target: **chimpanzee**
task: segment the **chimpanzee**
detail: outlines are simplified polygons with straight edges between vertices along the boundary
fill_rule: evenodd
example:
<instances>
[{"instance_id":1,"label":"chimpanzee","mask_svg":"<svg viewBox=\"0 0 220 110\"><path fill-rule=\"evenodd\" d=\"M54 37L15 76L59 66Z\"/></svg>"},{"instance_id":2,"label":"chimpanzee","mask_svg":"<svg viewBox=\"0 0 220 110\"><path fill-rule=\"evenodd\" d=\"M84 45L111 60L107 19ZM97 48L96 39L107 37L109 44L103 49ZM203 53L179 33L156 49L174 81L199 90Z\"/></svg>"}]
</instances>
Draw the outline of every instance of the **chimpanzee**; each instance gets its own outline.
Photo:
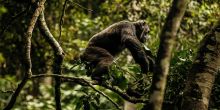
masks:
<instances>
[{"instance_id":1,"label":"chimpanzee","mask_svg":"<svg viewBox=\"0 0 220 110\"><path fill-rule=\"evenodd\" d=\"M86 68L92 68L91 73L91 78L94 80L98 80L98 81L102 80L103 73L104 74L108 74L109 70L108 72L109 67L113 62L114 57L118 55L120 53L126 48L130 51L135 61L135 62L139 64L143 73L146 73L150 71L153 71L154 65L154 57L149 49L145 49L143 44L146 40L148 38L147 34L150 32L148 25L142 20L139 21L134 22L126 21L121 21L113 24L108 27L102 31L96 34L90 39L87 47L84 52L80 57L81 61L86 62Z\"/></svg>"}]
</instances>

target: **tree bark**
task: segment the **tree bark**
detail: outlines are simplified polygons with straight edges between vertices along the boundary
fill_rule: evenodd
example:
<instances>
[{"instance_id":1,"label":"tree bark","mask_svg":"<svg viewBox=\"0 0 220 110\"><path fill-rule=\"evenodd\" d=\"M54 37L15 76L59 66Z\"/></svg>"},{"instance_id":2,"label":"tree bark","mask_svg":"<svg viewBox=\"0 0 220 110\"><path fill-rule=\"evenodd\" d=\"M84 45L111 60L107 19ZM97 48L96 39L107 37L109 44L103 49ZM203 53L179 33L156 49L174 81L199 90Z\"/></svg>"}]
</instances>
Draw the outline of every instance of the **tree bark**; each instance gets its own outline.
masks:
<instances>
[{"instance_id":1,"label":"tree bark","mask_svg":"<svg viewBox=\"0 0 220 110\"><path fill-rule=\"evenodd\" d=\"M22 89L25 85L30 77L31 77L32 73L31 68L32 70L31 55L30 57L31 47L31 39L33 30L37 21L38 17L43 9L44 3L47 1L45 0L40 0L38 5L34 12L30 21L28 25L28 27L27 31L24 36L25 41L24 48L25 48L24 59L25 75L21 82L16 89L14 93L13 93L9 102L5 108L2 110L10 110L14 105L18 96Z\"/></svg>"},{"instance_id":2,"label":"tree bark","mask_svg":"<svg viewBox=\"0 0 220 110\"><path fill-rule=\"evenodd\" d=\"M220 23L213 29L212 29L210 33L206 35L204 39L201 43L201 47L199 49L198 54L194 62L190 71L184 92L183 96L182 107L183 110L208 110L208 106L211 92L213 84L214 84L215 77L220 69Z\"/></svg>"},{"instance_id":3,"label":"tree bark","mask_svg":"<svg viewBox=\"0 0 220 110\"><path fill-rule=\"evenodd\" d=\"M55 58L54 57L53 70L54 74L61 75L62 73L62 65L64 57L64 52L62 48L55 38L54 38L49 29L46 23L44 16L44 12L42 11L41 15L40 13L39 22L38 21L39 25L38 24L41 33L45 38L52 48L53 49ZM59 77L55 77L55 96L56 106L56 110L60 110L62 109L61 106L61 94L60 90L61 80Z\"/></svg>"},{"instance_id":4,"label":"tree bark","mask_svg":"<svg viewBox=\"0 0 220 110\"><path fill-rule=\"evenodd\" d=\"M174 0L171 8L160 36L160 44L159 49L157 54L156 65L155 70L154 68L153 82L152 82L150 98L149 109L156 110L161 110L164 96L164 92L166 84L167 77L169 70L171 55L173 47L175 43L176 38L176 34L183 16L185 12L187 4L188 4L188 0Z\"/></svg>"}]
</instances>

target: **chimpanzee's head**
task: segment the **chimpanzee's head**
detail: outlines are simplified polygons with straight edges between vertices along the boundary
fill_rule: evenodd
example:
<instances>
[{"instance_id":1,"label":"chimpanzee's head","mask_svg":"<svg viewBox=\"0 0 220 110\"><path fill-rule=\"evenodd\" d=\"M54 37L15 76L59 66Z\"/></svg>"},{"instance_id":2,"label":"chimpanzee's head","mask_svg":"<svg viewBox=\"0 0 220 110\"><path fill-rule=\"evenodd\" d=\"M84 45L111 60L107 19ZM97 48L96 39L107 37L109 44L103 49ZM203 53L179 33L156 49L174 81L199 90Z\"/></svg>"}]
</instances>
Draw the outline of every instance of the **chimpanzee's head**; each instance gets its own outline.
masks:
<instances>
[{"instance_id":1,"label":"chimpanzee's head","mask_svg":"<svg viewBox=\"0 0 220 110\"><path fill-rule=\"evenodd\" d=\"M149 26L147 24L144 20L142 20L138 21L134 22L134 23L136 30L136 34L140 42L145 43L143 42L147 42L146 41L149 37L148 38L148 34L150 31Z\"/></svg>"}]
</instances>

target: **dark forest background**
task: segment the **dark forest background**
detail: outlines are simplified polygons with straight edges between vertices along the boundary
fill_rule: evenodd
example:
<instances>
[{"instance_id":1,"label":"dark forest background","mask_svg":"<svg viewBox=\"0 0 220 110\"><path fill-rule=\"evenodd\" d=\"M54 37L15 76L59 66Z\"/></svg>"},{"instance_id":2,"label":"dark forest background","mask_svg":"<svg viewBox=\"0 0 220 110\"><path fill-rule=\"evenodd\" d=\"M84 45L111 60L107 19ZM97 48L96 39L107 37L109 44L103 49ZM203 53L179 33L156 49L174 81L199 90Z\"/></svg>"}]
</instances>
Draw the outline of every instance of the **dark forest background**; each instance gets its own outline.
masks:
<instances>
[{"instance_id":1,"label":"dark forest background","mask_svg":"<svg viewBox=\"0 0 220 110\"><path fill-rule=\"evenodd\" d=\"M62 75L92 80L86 74L85 66L79 62L74 61L85 48L91 36L116 22L123 20L136 21L141 19L146 21L150 28L150 38L146 44L152 51L155 56L160 44L160 35L170 8L172 4L171 0L107 0L49 0L44 5L44 13L47 24L52 34L59 43L65 53L64 60L62 66ZM190 69L201 45L202 40L215 26L220 17L220 5L219 0L191 0L188 4L178 30L170 64L170 70L167 79L167 83L164 98L165 102L173 101L174 102L180 102L186 83L187 77L190 73ZM10 99L11 94L16 90L17 86L21 81L25 75L25 71L24 62L25 58L24 54L25 50L24 46L25 44L24 36L33 13L36 7L35 0L1 0L0 3L0 110L5 107ZM152 82L153 72L146 75L141 74L139 66L134 63L130 53L126 50L116 58L115 62L111 68L111 74L115 81L108 80L108 83L113 86L116 86L122 90L126 90L131 88L141 94L140 98L149 99L150 87ZM90 87L81 85L73 81L69 82L65 82L61 84L61 104L63 110L75 110L86 109L90 110L105 109L112 110L116 109L114 104L101 94ZM42 77L28 81L20 93L13 108L15 110L52 110L56 108L55 103L53 86L54 82L53 77ZM53 50L41 34L39 30L37 23L32 34L31 45L32 75L45 74L53 74L53 69L54 54ZM144 105L143 103L132 104L127 101L116 92L112 91L101 86L95 86L96 89L103 92L121 107L125 108L142 109ZM220 77L217 73L209 102L209 110L215 110L220 109ZM219 33L217 39L220 39Z\"/></svg>"}]
</instances>

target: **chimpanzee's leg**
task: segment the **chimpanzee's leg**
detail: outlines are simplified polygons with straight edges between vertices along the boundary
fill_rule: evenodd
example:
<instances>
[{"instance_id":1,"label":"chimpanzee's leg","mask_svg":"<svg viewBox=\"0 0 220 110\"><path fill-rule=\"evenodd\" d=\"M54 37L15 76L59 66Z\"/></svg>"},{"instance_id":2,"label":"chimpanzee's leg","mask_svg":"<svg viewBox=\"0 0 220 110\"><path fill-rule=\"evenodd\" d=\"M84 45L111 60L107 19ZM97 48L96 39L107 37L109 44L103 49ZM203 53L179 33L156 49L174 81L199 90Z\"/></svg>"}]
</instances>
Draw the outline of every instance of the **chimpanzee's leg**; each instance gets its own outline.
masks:
<instances>
[{"instance_id":1,"label":"chimpanzee's leg","mask_svg":"<svg viewBox=\"0 0 220 110\"><path fill-rule=\"evenodd\" d=\"M90 47L86 48L85 52L80 56L81 60L87 62L87 65L91 65L89 66L92 67L92 79L96 80L100 80L99 81L102 79L103 74L108 74L109 71L108 70L110 65L112 64L113 60L113 56L106 50L102 48L96 47Z\"/></svg>"},{"instance_id":2,"label":"chimpanzee's leg","mask_svg":"<svg viewBox=\"0 0 220 110\"><path fill-rule=\"evenodd\" d=\"M91 77L92 77L93 80L96 80L101 81L107 79L103 76L105 75L108 75L109 77L109 67L112 63L113 62L113 58L110 54L110 56L106 54L106 56L101 57L100 60L94 69L94 70Z\"/></svg>"}]
</instances>

